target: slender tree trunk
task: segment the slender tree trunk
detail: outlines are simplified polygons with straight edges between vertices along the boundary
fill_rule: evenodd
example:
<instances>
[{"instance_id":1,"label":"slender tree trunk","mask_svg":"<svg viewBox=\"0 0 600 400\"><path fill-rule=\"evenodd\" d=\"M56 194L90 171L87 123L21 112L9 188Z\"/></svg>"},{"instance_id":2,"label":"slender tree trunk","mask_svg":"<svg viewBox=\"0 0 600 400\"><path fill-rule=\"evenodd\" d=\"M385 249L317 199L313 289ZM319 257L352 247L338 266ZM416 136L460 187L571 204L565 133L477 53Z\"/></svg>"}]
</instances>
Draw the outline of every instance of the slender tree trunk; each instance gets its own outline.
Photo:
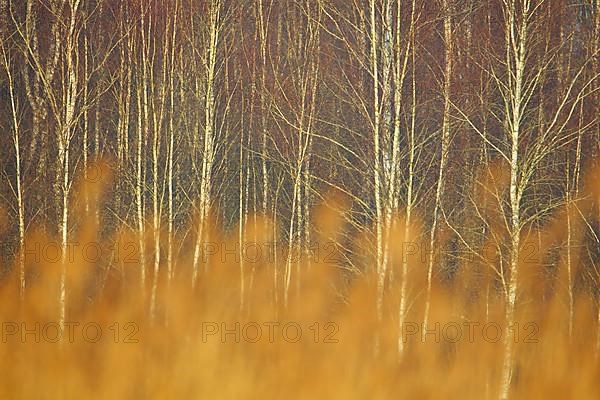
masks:
<instances>
[{"instance_id":1,"label":"slender tree trunk","mask_svg":"<svg viewBox=\"0 0 600 400\"><path fill-rule=\"evenodd\" d=\"M515 312L519 279L519 256L521 232L521 206L522 184L520 176L519 140L521 135L521 124L523 119L525 94L523 92L528 27L530 23L529 14L531 4L529 0L512 0L507 3L505 8L506 56L506 66L509 72L508 85L509 95L506 101L506 125L509 131L510 149L510 210L511 214L509 227L510 243L510 261L508 283L506 289L504 348L504 355L500 388L500 398L506 400L509 396L512 371L514 342L512 336L515 324ZM517 12L521 12L521 20L517 21Z\"/></svg>"},{"instance_id":2,"label":"slender tree trunk","mask_svg":"<svg viewBox=\"0 0 600 400\"><path fill-rule=\"evenodd\" d=\"M596 0L595 3L595 8L593 12L595 21L594 22L594 35L593 54L596 54L593 71L600 71L600 57L597 55L600 54L600 1ZM595 154L600 156L600 124L596 124L596 145ZM595 95L596 112L596 116L600 115L600 93L598 90ZM600 76L596 76L595 81L596 83L592 86L596 88L600 87ZM599 321L600 323L600 316ZM599 327L600 330L600 324Z\"/></svg>"},{"instance_id":3,"label":"slender tree trunk","mask_svg":"<svg viewBox=\"0 0 600 400\"><path fill-rule=\"evenodd\" d=\"M175 116L175 51L177 36L178 1L176 1L174 11L172 31L171 45L169 87L170 93L169 128L168 163L168 176L167 180L168 188L168 233L167 256L167 266L168 284L170 284L174 274L173 257L174 215L174 158Z\"/></svg>"},{"instance_id":4,"label":"slender tree trunk","mask_svg":"<svg viewBox=\"0 0 600 400\"><path fill-rule=\"evenodd\" d=\"M27 48L25 56L27 60L27 67L23 71L22 76L28 101L31 107L31 133L32 139L29 146L30 162L36 164L35 154L39 145L39 155L35 169L35 176L40 178L46 175L48 151L48 139L50 135L44 127L48 114L49 100L48 96L60 58L61 42L58 31L59 23L55 17L49 21L48 33L51 38L45 52L46 56L42 57L38 37L41 33L37 26L39 17L35 0L27 0L24 32L16 25L20 36L26 44ZM40 204L39 209L42 213L46 213L48 197L42 194L44 189L51 189L51 187L42 187L37 194L37 199ZM58 15L57 2L48 4L49 11L54 15Z\"/></svg>"},{"instance_id":5,"label":"slender tree trunk","mask_svg":"<svg viewBox=\"0 0 600 400\"><path fill-rule=\"evenodd\" d=\"M386 274L384 262L383 229L382 201L381 168L380 122L381 118L379 91L379 71L378 54L377 50L379 46L377 31L376 8L376 0L370 0L370 65L373 83L373 107L374 117L373 126L374 178L375 210L376 214L374 223L376 232L376 260L377 290L376 307L378 320L382 320L385 277Z\"/></svg>"},{"instance_id":6,"label":"slender tree trunk","mask_svg":"<svg viewBox=\"0 0 600 400\"><path fill-rule=\"evenodd\" d=\"M156 93L155 87L156 87L154 72L155 56L157 45L153 37L154 33L153 28L153 20L150 13L148 24L148 44L147 46L149 54L151 46L155 46L147 60L147 66L149 82L149 88L152 96L149 100L149 107L152 111L152 128L153 126L152 143L152 215L153 227L152 225L154 259L151 291L150 296L150 318L154 320L156 312L157 293L161 256L160 245L161 211L161 203L159 192L159 159L161 135L160 134L162 118L162 108L164 104L164 100L166 77L163 76L160 93ZM166 52L167 46L165 42L164 47L163 62L166 62ZM160 118L157 116L159 106L160 107ZM167 68L163 66L163 70L166 75ZM164 35L168 37L168 27ZM157 104L157 100L160 101L160 106Z\"/></svg>"},{"instance_id":7,"label":"slender tree trunk","mask_svg":"<svg viewBox=\"0 0 600 400\"><path fill-rule=\"evenodd\" d=\"M126 23L120 22L119 32L125 40L120 45L120 57L121 65L119 71L119 85L118 108L119 112L118 119L118 130L117 135L118 139L117 152L117 175L115 195L116 209L118 213L122 212L125 194L127 190L124 184L123 176L128 165L129 153L129 131L131 102L132 82L132 51L133 47L131 43L132 39L125 27ZM121 8L121 21L129 22L127 3L122 3Z\"/></svg>"},{"instance_id":8,"label":"slender tree trunk","mask_svg":"<svg viewBox=\"0 0 600 400\"><path fill-rule=\"evenodd\" d=\"M88 182L88 139L89 127L88 110L86 106L83 111L83 135L82 144L84 180ZM84 41L84 81L82 90L83 104L86 105L89 103L88 84L90 78L89 73L88 37L85 34ZM84 208L86 216L89 212L89 191L87 190L83 193L84 197Z\"/></svg>"},{"instance_id":9,"label":"slender tree trunk","mask_svg":"<svg viewBox=\"0 0 600 400\"><path fill-rule=\"evenodd\" d=\"M25 228L25 209L23 197L22 170L20 139L20 126L18 116L18 109L17 100L15 96L12 68L4 46L0 45L2 49L3 60L8 80L8 87L13 130L13 142L15 154L15 189L17 200L18 223L19 231L19 240L18 238L19 247L17 253L17 262L19 278L19 293L21 301L25 298L25 257L24 250Z\"/></svg>"},{"instance_id":10,"label":"slender tree trunk","mask_svg":"<svg viewBox=\"0 0 600 400\"><path fill-rule=\"evenodd\" d=\"M219 27L220 9L221 5L219 0L213 0L210 4L209 19L210 28L209 37L209 42L206 50L207 54L207 65L206 92L204 114L204 124L205 122L203 159L201 177L200 200L198 230L194 255L192 278L192 286L195 287L198 277L200 249L202 241L206 239L204 232L211 200L212 173L214 154L215 101L215 77L217 70L217 49L219 42Z\"/></svg>"},{"instance_id":11,"label":"slender tree trunk","mask_svg":"<svg viewBox=\"0 0 600 400\"><path fill-rule=\"evenodd\" d=\"M245 132L244 103L244 93L242 90L241 95L241 102L240 107L241 111L240 119L239 164L238 175L239 173L238 186L238 212L239 216L238 231L239 260L240 276L240 310L243 311L244 307L246 289L245 284L246 276L245 278L244 251L244 232L245 224L244 201L244 142Z\"/></svg>"},{"instance_id":12,"label":"slender tree trunk","mask_svg":"<svg viewBox=\"0 0 600 400\"><path fill-rule=\"evenodd\" d=\"M59 303L60 307L59 326L63 331L66 317L67 295L66 280L68 260L67 256L68 244L69 212L68 203L70 180L69 169L70 141L76 120L75 110L78 92L78 80L76 44L78 37L76 30L80 0L72 0L69 5L70 16L65 47L66 74L65 106L64 120L58 131L59 157L59 172L58 185L60 189L61 217L59 228L59 232L61 239L61 266Z\"/></svg>"},{"instance_id":13,"label":"slender tree trunk","mask_svg":"<svg viewBox=\"0 0 600 400\"><path fill-rule=\"evenodd\" d=\"M301 260L302 254L307 254L308 250L309 226L308 221L309 197L308 180L310 175L309 164L316 110L318 84L320 37L319 30L320 10L317 6L316 16L308 3L305 10L307 14L305 31L298 32L290 41L303 44L294 51L293 61L302 66L294 77L300 90L299 97L300 101L298 114L296 114L298 138L298 145L294 169L293 184L292 213L288 233L288 253L286 265L284 296L284 302L287 307L289 286L291 280L292 258L295 258L296 272L296 291L300 291L300 267L305 264L305 260ZM299 16L296 26L303 25Z\"/></svg>"},{"instance_id":14,"label":"slender tree trunk","mask_svg":"<svg viewBox=\"0 0 600 400\"><path fill-rule=\"evenodd\" d=\"M453 12L453 8L449 2L453 0L442 0L442 11L444 14L444 35L445 57L444 84L443 90L444 104L442 119L441 144L441 149L433 215L429 241L426 297L422 331L424 336L427 331L430 307L435 253L436 236L440 211L442 207L442 202L444 187L445 172L450 144L450 116L452 67L453 63L453 39L452 35L453 25L452 18Z\"/></svg>"},{"instance_id":15,"label":"slender tree trunk","mask_svg":"<svg viewBox=\"0 0 600 400\"><path fill-rule=\"evenodd\" d=\"M137 132L136 155L136 168L135 193L137 216L138 239L139 243L140 271L140 277L141 293L145 295L146 281L146 261L145 238L145 223L144 202L145 186L143 169L145 166L143 160L143 151L145 131L145 125L142 116L143 91L144 89L141 82L138 79L136 92L137 96Z\"/></svg>"},{"instance_id":16,"label":"slender tree trunk","mask_svg":"<svg viewBox=\"0 0 600 400\"><path fill-rule=\"evenodd\" d=\"M514 344L512 336L515 324L515 312L518 288L520 242L521 230L521 208L522 183L520 177L519 141L524 110L524 95L523 91L526 51L530 4L530 0L510 0L506 5L505 9L506 27L506 65L509 70L508 86L509 94L507 107L506 124L509 130L510 150L510 208L511 214L509 230L510 240L510 260L508 284L506 288L504 345L504 352L500 392L500 398L505 400L509 397L511 377L513 366L513 354ZM519 10L522 14L522 20L518 24L517 17L517 1L519 2Z\"/></svg>"},{"instance_id":17,"label":"slender tree trunk","mask_svg":"<svg viewBox=\"0 0 600 400\"><path fill-rule=\"evenodd\" d=\"M410 53L412 71L411 76L412 101L411 108L411 123L408 133L409 157L405 223L404 240L408 240L410 227L412 223L412 216L414 200L414 186L416 146L415 139L416 134L415 127L417 108L416 83L415 74L415 1L412 1L410 42L406 49L402 71L400 69L400 54L396 54L396 105L395 128L394 150L397 151L399 139L400 123L399 112L400 114L400 101L402 86L401 82L403 82L408 58ZM408 275L409 261L407 256L402 250L401 271L401 282L400 301L398 318L399 328L398 348L399 358L401 359L404 353L405 345L402 333L404 329L404 325L407 311L408 299L407 289L408 287ZM400 24L400 7L398 6L397 23ZM397 193L395 200L395 206L398 207L399 203L399 196ZM396 48L398 52L400 48L399 38ZM400 27L398 24L397 35L400 35ZM397 154L393 159L397 160ZM395 175L399 175L398 171ZM397 165L395 160L394 164Z\"/></svg>"},{"instance_id":18,"label":"slender tree trunk","mask_svg":"<svg viewBox=\"0 0 600 400\"><path fill-rule=\"evenodd\" d=\"M394 25L392 15L392 0L386 0L382 6L382 49L381 53L382 63L382 74L381 81L382 91L381 102L383 123L381 129L382 173L383 177L382 188L385 195L383 201L383 265L384 274L387 275L387 269L389 253L389 245L392 215L394 211L393 206L393 195L396 185L395 179L393 171L398 160L392 157L396 149L392 148L393 144L393 140L391 136L393 122L392 119L392 62L394 57L393 46L393 31ZM387 277L384 277L384 287Z\"/></svg>"},{"instance_id":19,"label":"slender tree trunk","mask_svg":"<svg viewBox=\"0 0 600 400\"><path fill-rule=\"evenodd\" d=\"M267 88L266 90L267 58L267 45L269 26L269 22L265 15L263 0L258 0L258 27L260 44L261 62L261 125L262 133L261 152L262 182L262 212L266 215L268 204L268 191L267 148L267 141L268 137L267 126L267 116L269 112L266 102Z\"/></svg>"},{"instance_id":20,"label":"slender tree trunk","mask_svg":"<svg viewBox=\"0 0 600 400\"><path fill-rule=\"evenodd\" d=\"M302 155L298 155L298 161L297 163L293 186L293 193L291 209L292 211L288 231L288 249L284 282L284 307L288 307L289 289L291 281L292 269L292 264L294 257L294 244L296 240L295 236L296 232L295 227L296 217L298 213L297 207L300 201L300 186L301 182L300 178L302 173L302 165L300 161ZM300 136L299 142L302 140L302 136ZM295 261L299 264L299 260ZM295 278L299 281L299 277ZM300 135L302 135L301 131Z\"/></svg>"}]
</instances>

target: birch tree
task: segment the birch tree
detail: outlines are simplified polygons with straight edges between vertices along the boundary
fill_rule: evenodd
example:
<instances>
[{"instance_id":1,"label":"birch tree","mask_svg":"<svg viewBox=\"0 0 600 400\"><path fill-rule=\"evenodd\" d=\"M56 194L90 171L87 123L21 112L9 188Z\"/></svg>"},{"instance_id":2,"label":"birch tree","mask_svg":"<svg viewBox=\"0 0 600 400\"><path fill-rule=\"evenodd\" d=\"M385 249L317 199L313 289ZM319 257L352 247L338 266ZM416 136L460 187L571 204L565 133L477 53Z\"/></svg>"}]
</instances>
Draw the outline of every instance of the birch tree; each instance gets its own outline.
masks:
<instances>
[{"instance_id":1,"label":"birch tree","mask_svg":"<svg viewBox=\"0 0 600 400\"><path fill-rule=\"evenodd\" d=\"M273 8L273 0L268 1L265 8L265 0L258 0L256 7L256 26L259 38L261 75L260 80L261 96L260 94L261 128L262 132L261 143L262 201L262 212L266 215L268 204L268 192L269 188L267 163L268 159L267 149L268 133L267 118L269 114L266 91L267 89L267 74L268 62L267 53L268 41L270 38L269 32L270 24L270 18Z\"/></svg>"},{"instance_id":2,"label":"birch tree","mask_svg":"<svg viewBox=\"0 0 600 400\"><path fill-rule=\"evenodd\" d=\"M310 158L317 110L320 60L320 8L314 6L309 2L303 1L296 5L295 11L299 17L288 22L290 35L288 39L288 61L292 70L289 82L282 82L276 75L275 83L279 101L272 101L273 114L283 122L293 133L293 137L288 142L289 152L296 152L291 160L290 173L292 184L292 196L291 213L288 229L288 248L284 278L284 304L287 306L292 275L292 259L302 253L302 238L304 238L304 246L308 246L307 240L309 236L308 207L310 188ZM299 260L296 261L296 282L299 283ZM302 26L307 28L294 31L292 24L296 27Z\"/></svg>"},{"instance_id":3,"label":"birch tree","mask_svg":"<svg viewBox=\"0 0 600 400\"><path fill-rule=\"evenodd\" d=\"M223 26L221 18L222 5L220 0L210 0L207 11L207 39L204 48L196 48L195 51L204 51L204 67L206 72L204 86L204 122L202 160L198 206L198 221L192 268L192 285L195 286L198 278L199 264L202 243L206 240L206 226L211 200L212 178L215 150L215 116L216 106L215 102L216 78L218 63L217 55Z\"/></svg>"},{"instance_id":4,"label":"birch tree","mask_svg":"<svg viewBox=\"0 0 600 400\"><path fill-rule=\"evenodd\" d=\"M166 7L167 18L164 25L153 19L154 10L148 10L148 26L147 36L144 35L144 29L142 25L142 39L147 38L147 44L143 42L142 46L148 51L142 51L142 61L145 65L143 79L149 79L148 84L150 107L152 115L152 215L153 247L154 257L152 283L150 297L150 318L155 318L156 310L158 283L161 260L161 220L164 192L160 182L164 182L164 175L160 174L163 133L163 126L165 117L168 91L173 98L172 82L173 78L173 52L171 48L172 34L169 29L175 29L174 20L176 15L170 7ZM173 132L171 130L167 150L167 172L172 168L170 155ZM157 37L162 34L163 38L162 43L157 43ZM170 275L170 265L168 265L167 280ZM168 127L174 127L171 120ZM163 72L158 77L156 72Z\"/></svg>"},{"instance_id":5,"label":"birch tree","mask_svg":"<svg viewBox=\"0 0 600 400\"><path fill-rule=\"evenodd\" d=\"M39 145L39 155L37 168L37 176L44 176L43 168L47 165L48 150L50 145L49 132L42 128L47 121L51 106L47 94L49 87L54 80L60 60L61 52L60 21L59 16L64 5L62 1L56 0L49 0L47 10L50 17L46 20L49 25L49 37L44 38L39 28L40 14L40 8L36 0L28 0L26 6L25 23L24 27L15 20L15 26L24 42L25 48L25 57L28 61L27 66L22 72L28 101L32 111L31 132L31 140L28 151L31 155L35 154ZM39 200L43 197L38 195Z\"/></svg>"},{"instance_id":6,"label":"birch tree","mask_svg":"<svg viewBox=\"0 0 600 400\"><path fill-rule=\"evenodd\" d=\"M441 0L441 8L443 15L443 31L444 53L443 92L443 109L440 138L441 146L439 161L439 165L436 188L432 223L430 232L427 273L427 284L424 317L423 318L423 336L427 330L431 297L431 292L435 252L436 236L442 203L444 189L445 173L451 137L450 124L451 84L452 80L453 60L453 17L454 13L452 0Z\"/></svg>"},{"instance_id":7,"label":"birch tree","mask_svg":"<svg viewBox=\"0 0 600 400\"><path fill-rule=\"evenodd\" d=\"M412 0L409 27L404 53L401 52L401 24L402 19L400 2L398 2L396 20L396 34L394 78L395 83L394 92L395 113L394 118L394 137L392 151L392 161L393 159L391 182L396 182L401 175L399 157L401 121L402 89L406 77L409 58L411 62L411 91L410 124L406 126L406 142L408 149L408 167L406 184L405 220L404 238L409 238L409 231L413 223L413 210L417 200L418 189L416 180L417 164L420 153L419 148L421 147L417 137L416 127L417 111L417 96L415 71L415 39L417 18L416 1ZM403 330L409 301L408 294L408 277L409 261L407 255L402 254L401 264L401 286L399 312L399 332ZM391 194L391 207L397 210L400 205L400 185L398 184L393 187ZM398 339L398 350L401 358L403 354L405 345L401 332Z\"/></svg>"},{"instance_id":8,"label":"birch tree","mask_svg":"<svg viewBox=\"0 0 600 400\"><path fill-rule=\"evenodd\" d=\"M8 90L9 96L13 146L15 154L15 180L13 188L17 202L18 226L19 230L17 259L19 282L19 293L22 301L25 295L25 256L24 251L25 229L25 216L24 193L22 174L21 141L21 129L19 104L15 94L15 85L13 71L13 65L4 43L1 44L3 65L8 79Z\"/></svg>"},{"instance_id":9,"label":"birch tree","mask_svg":"<svg viewBox=\"0 0 600 400\"><path fill-rule=\"evenodd\" d=\"M175 84L176 46L177 41L178 25L179 1L175 0L173 12L171 32L171 38L165 36L165 40L170 39L170 54L169 63L170 67L169 76L169 107L168 136L169 140L168 145L167 179L168 191L168 233L167 256L167 271L169 284L173 277L174 269L173 263L174 243L173 244L174 234L174 212L175 190L174 175L175 131L175 122L176 118L175 111L175 95L176 91Z\"/></svg>"},{"instance_id":10,"label":"birch tree","mask_svg":"<svg viewBox=\"0 0 600 400\"><path fill-rule=\"evenodd\" d=\"M546 157L554 151L562 148L573 139L572 133L567 131L567 127L581 98L586 97L592 80L584 79L583 72L590 61L585 59L571 75L554 108L547 111L547 123L539 130L529 117L533 108L532 99L542 82L543 73L556 58L556 49L543 54L543 58L536 58L533 50L540 39L540 26L543 20L539 15L544 2L537 3L527 0L502 0L504 42L503 55L492 59L486 70L501 96L502 117L501 121L504 131L504 139L500 146L489 138L462 110L453 103L453 107L486 142L509 165L508 212L504 217L509 246L507 269L500 269L505 297L505 316L504 351L499 398L509 398L514 346L510 333L515 329L515 313L518 299L521 240L524 227L540 215L530 212L531 208L523 202L524 193L531 185L536 172Z\"/></svg>"}]
</instances>

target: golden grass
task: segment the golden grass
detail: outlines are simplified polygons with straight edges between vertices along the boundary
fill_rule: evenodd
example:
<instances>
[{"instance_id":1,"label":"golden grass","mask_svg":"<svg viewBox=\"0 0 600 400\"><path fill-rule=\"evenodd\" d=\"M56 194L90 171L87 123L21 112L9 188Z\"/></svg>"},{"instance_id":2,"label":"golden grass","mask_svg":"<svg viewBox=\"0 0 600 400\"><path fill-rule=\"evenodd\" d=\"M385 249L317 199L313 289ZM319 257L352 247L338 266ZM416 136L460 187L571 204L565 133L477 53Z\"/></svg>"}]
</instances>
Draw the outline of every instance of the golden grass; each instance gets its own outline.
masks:
<instances>
[{"instance_id":1,"label":"golden grass","mask_svg":"<svg viewBox=\"0 0 600 400\"><path fill-rule=\"evenodd\" d=\"M464 264L452 283L434 282L430 321L432 329L439 325L437 341L433 332L423 337L410 329L421 329L425 281L425 263L420 253L409 256L408 292L411 306L403 332L398 325L402 248L396 244L416 240L404 237L404 220L400 216L391 240L391 278L387 281L383 320L376 317L376 276L367 265L360 274L349 275L338 263L325 262L325 257L299 265L300 276L293 274L288 307L283 306L283 259L275 266L268 257L244 264L245 299L241 300L241 268L231 255L222 263L222 251L210 256L202 266L197 288L191 288L191 254L183 252L177 257L174 278L168 283L164 264L160 268L157 317L152 321L148 309L153 254L147 254L148 287L139 286L139 258L131 249L137 242L137 233L122 228L109 239L99 240L93 210L86 210L77 208L78 228L70 242L79 244L67 261L67 322L72 322L73 340L65 333L63 340L52 344L58 319L58 292L61 263L42 253L56 240L39 229L30 229L26 241L27 286L24 299L19 301L17 265L0 284L0 314L3 320L0 353L0 398L50 399L75 398L165 399L170 398L276 399L291 398L365 399L372 398L442 399L459 398L497 398L504 340L493 341L498 327L503 330L503 297L497 286L497 277L480 263ZM573 335L568 335L564 274L558 273L558 282L535 282L538 265L523 265L524 284L520 290L512 392L515 399L600 399L600 364L597 351L598 320L597 299L586 289L577 290ZM346 205L337 198L314 212L322 246L345 227L337 209ZM246 240L264 244L272 240L269 219L259 218L256 224L245 228ZM97 243L103 256L118 248L119 259L92 263L81 251L85 243ZM223 249L239 248L237 232L225 233L213 227L209 238ZM401 358L397 350L404 333L409 345ZM417 239L424 227L416 221L409 234ZM551 296L541 297L542 287L553 287ZM239 339L232 332L222 336L223 328L236 329ZM93 189L91 198L96 205L100 191ZM103 332L95 343L97 325ZM454 341L459 326L463 337ZM301 328L301 337L295 342L297 328ZM257 326L263 335L256 339Z\"/></svg>"}]
</instances>

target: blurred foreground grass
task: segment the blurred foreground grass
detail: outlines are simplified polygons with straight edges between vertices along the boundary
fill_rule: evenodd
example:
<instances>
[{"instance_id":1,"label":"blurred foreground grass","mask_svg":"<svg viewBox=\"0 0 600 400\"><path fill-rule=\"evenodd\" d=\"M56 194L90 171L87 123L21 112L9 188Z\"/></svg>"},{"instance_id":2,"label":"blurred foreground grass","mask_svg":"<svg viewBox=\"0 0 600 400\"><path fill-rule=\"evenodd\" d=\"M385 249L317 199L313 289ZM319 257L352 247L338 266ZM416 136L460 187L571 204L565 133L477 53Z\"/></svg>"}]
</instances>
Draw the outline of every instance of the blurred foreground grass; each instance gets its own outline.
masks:
<instances>
[{"instance_id":1,"label":"blurred foreground grass","mask_svg":"<svg viewBox=\"0 0 600 400\"><path fill-rule=\"evenodd\" d=\"M88 399L101 398L144 399L190 398L344 399L389 398L428 399L470 398L475 399L498 398L503 352L503 297L496 277L477 262L465 263L450 281L434 283L428 332L422 333L425 266L419 254L401 254L399 243L421 240L417 225L407 230L413 237L406 239L401 217L398 230L392 233L390 267L381 319L376 312L376 275L367 261L358 272L349 273L342 263L327 257L294 260L287 306L284 302L286 258L256 257L223 257L223 251L211 251L201 263L197 286L191 287L191 254L182 238L178 240L179 251L170 280L162 257L157 281L156 312L152 317L149 310L154 255L149 251L145 258L148 278L144 287L140 283L140 260L137 233L123 228L102 239L93 208L85 211L77 209L79 223L70 240L78 245L68 257L56 259L56 238L40 229L29 229L25 244L26 289L20 299L17 261L0 282L2 341L0 348L0 399ZM560 272L551 284L528 278L527 271L540 265L526 265L519 297L511 394L516 399L600 399L600 361L598 357L598 311L595 297L586 290L578 290L572 331L570 335ZM323 249L344 227L339 210L323 205L314 211L318 245ZM243 231L244 244L273 242L271 221L253 217ZM408 256L407 294L410 301L409 313L400 327L398 312L401 280L399 270L402 256ZM222 249L241 249L238 232L222 232L213 224L208 237ZM59 300L61 267L66 266L67 309L64 327L60 327ZM103 256L81 250L89 243ZM356 237L357 248L367 241ZM403 352L399 352L399 341L404 341ZM152 248L149 234L146 249Z\"/></svg>"}]
</instances>

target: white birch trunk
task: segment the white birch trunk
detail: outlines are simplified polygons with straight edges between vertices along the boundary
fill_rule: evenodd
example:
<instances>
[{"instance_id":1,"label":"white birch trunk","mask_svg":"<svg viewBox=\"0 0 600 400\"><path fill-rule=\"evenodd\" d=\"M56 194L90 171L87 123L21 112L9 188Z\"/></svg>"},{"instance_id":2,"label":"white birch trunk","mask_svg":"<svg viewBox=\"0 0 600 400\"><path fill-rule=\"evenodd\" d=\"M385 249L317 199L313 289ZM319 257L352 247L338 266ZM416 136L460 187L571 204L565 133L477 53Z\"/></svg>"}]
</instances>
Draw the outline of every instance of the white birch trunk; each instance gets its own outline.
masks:
<instances>
[{"instance_id":1,"label":"white birch trunk","mask_svg":"<svg viewBox=\"0 0 600 400\"><path fill-rule=\"evenodd\" d=\"M66 317L67 292L66 281L68 258L67 259L68 243L69 213L68 202L70 178L69 173L69 166L70 140L75 122L75 109L78 92L77 59L77 33L75 32L80 0L72 0L70 4L70 17L66 40L65 57L67 78L65 96L65 111L63 123L58 133L60 173L59 181L61 197L61 218L59 228L59 232L61 239L61 266L59 304L60 308L59 319L59 326L63 331Z\"/></svg>"},{"instance_id":2,"label":"white birch trunk","mask_svg":"<svg viewBox=\"0 0 600 400\"><path fill-rule=\"evenodd\" d=\"M169 81L170 99L169 122L168 168L167 166L168 174L167 182L168 186L168 233L167 256L167 266L168 284L170 285L174 273L173 258L174 214L174 148L175 126L174 122L175 116L175 85L174 81L175 73L175 50L177 35L178 2L176 0L175 5L172 30L170 61L170 74Z\"/></svg>"},{"instance_id":3,"label":"white birch trunk","mask_svg":"<svg viewBox=\"0 0 600 400\"><path fill-rule=\"evenodd\" d=\"M509 130L509 137L511 149L510 156L510 206L511 214L509 230L510 240L510 260L508 285L506 289L504 351L500 389L500 400L509 398L513 361L514 344L512 335L515 324L515 312L518 288L518 274L521 226L520 209L522 191L520 173L519 141L524 108L524 95L523 91L527 38L529 20L530 0L511 0L507 2L505 9L506 22L506 65L508 69L508 95L506 109L506 125ZM522 14L522 21L517 22L517 1L520 3L520 10Z\"/></svg>"},{"instance_id":4,"label":"white birch trunk","mask_svg":"<svg viewBox=\"0 0 600 400\"><path fill-rule=\"evenodd\" d=\"M378 319L382 319L385 277L386 273L384 264L383 229L381 174L381 156L380 133L380 125L381 115L379 93L379 68L377 47L379 47L376 19L376 0L370 0L370 62L373 84L373 104L374 118L373 127L374 177L375 209L376 213L374 222L376 233L376 266L377 284L376 307Z\"/></svg>"},{"instance_id":5,"label":"white birch trunk","mask_svg":"<svg viewBox=\"0 0 600 400\"><path fill-rule=\"evenodd\" d=\"M7 74L10 105L13 129L13 142L15 153L15 190L17 198L18 223L19 229L19 243L17 264L19 277L19 293L21 301L25 298L25 257L24 250L25 228L25 211L23 197L23 189L21 171L20 128L18 117L18 109L17 101L15 97L14 86L12 71L12 67L6 53L6 49L2 45L2 52L4 65Z\"/></svg>"},{"instance_id":6,"label":"white birch trunk","mask_svg":"<svg viewBox=\"0 0 600 400\"><path fill-rule=\"evenodd\" d=\"M441 144L441 149L437 183L436 188L435 201L432 224L430 233L429 244L427 276L427 283L425 307L422 329L423 336L427 330L430 308L434 261L435 255L435 247L436 233L438 226L438 222L444 187L445 171L450 143L450 123L449 119L452 70L453 53L452 22L453 9L448 0L442 0L442 6L444 17L444 33L445 55L444 85L443 89L444 103L442 121Z\"/></svg>"},{"instance_id":7,"label":"white birch trunk","mask_svg":"<svg viewBox=\"0 0 600 400\"><path fill-rule=\"evenodd\" d=\"M411 14L411 25L410 44L407 46L401 73L400 64L400 53L396 57L396 105L394 149L396 152L399 145L400 117L400 101L402 85L397 83L404 81L404 78L409 54L411 55L412 79L411 85L412 89L411 124L408 132L409 154L408 176L405 227L404 235L405 241L409 236L409 230L412 222L414 174L415 162L415 140L416 104L417 100L416 95L415 62L415 34L414 30L415 18L415 1L413 0ZM400 302L398 316L399 331L398 344L399 360L403 356L406 345L402 334L406 317L408 301L407 289L409 284L407 283L409 263L407 257L402 250L401 271L401 284ZM399 203L399 195L395 194L395 206L398 207ZM398 7L397 22L399 25L400 17L400 7ZM397 49L400 50L400 44L398 39ZM400 32L400 26L398 25L397 31ZM399 176L399 171L394 174ZM396 154L394 160L398 159Z\"/></svg>"},{"instance_id":8,"label":"white birch trunk","mask_svg":"<svg viewBox=\"0 0 600 400\"><path fill-rule=\"evenodd\" d=\"M195 287L197 281L199 269L199 260L202 242L205 241L205 223L206 225L211 199L211 185L214 154L215 99L215 77L217 66L217 48L219 41L219 28L220 9L221 5L218 0L212 0L210 7L210 23L209 42L207 48L207 64L206 93L204 120L205 124L203 156L200 191L198 231L194 253L192 276L192 286Z\"/></svg>"}]
</instances>

